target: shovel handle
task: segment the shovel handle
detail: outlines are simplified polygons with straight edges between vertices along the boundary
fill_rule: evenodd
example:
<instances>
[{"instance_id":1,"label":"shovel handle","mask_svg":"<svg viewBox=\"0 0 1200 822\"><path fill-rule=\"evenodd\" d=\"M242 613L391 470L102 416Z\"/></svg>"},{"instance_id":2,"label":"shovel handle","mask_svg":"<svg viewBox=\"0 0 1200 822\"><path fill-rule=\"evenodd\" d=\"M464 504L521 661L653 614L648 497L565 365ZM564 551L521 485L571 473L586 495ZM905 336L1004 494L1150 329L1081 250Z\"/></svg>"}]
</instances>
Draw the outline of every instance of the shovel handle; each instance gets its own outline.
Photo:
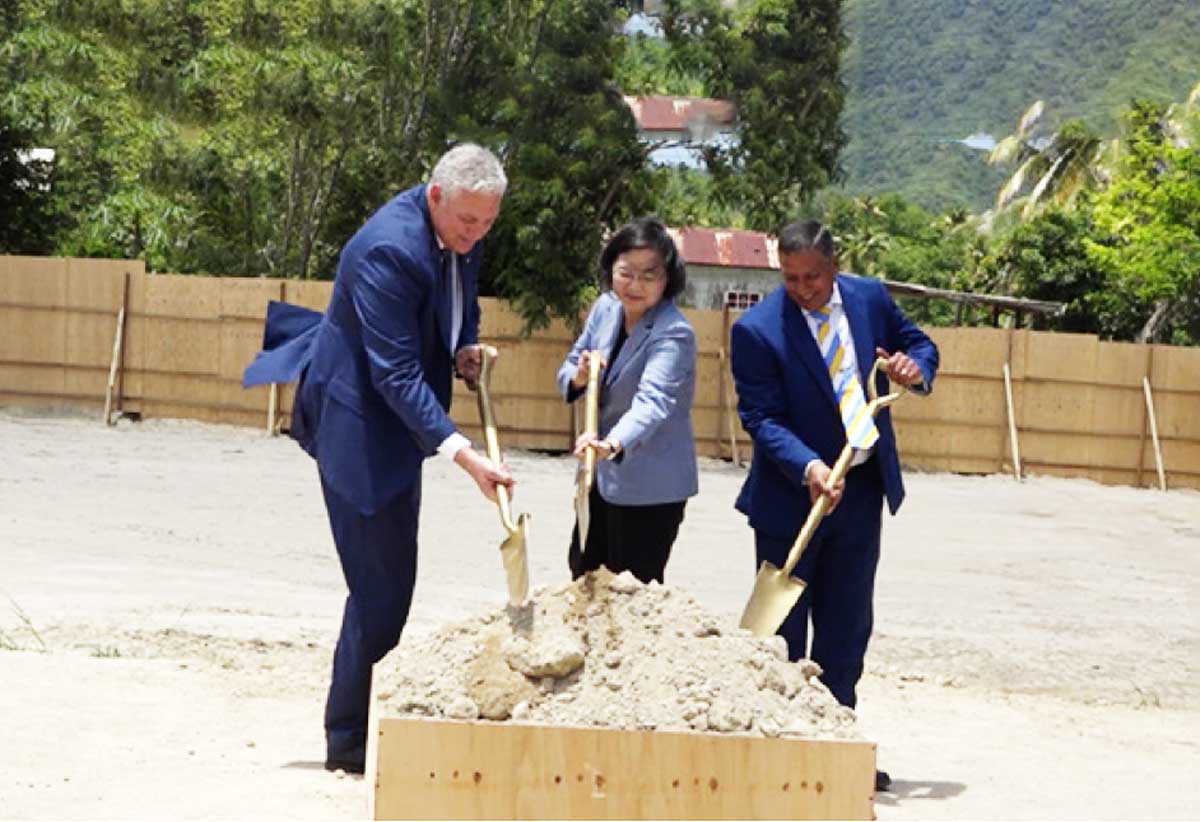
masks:
<instances>
[{"instance_id":1,"label":"shovel handle","mask_svg":"<svg viewBox=\"0 0 1200 822\"><path fill-rule=\"evenodd\" d=\"M481 345L481 367L476 389L478 406L483 429L487 457L496 465L501 464L501 453L498 440L497 427L491 403L490 390L490 379L492 367L498 355L497 349L489 345ZM499 485L496 488L496 502L504 528L512 534L517 528L512 516L510 495L507 486Z\"/></svg>"},{"instance_id":2,"label":"shovel handle","mask_svg":"<svg viewBox=\"0 0 1200 822\"><path fill-rule=\"evenodd\" d=\"M795 542L789 552L781 571L786 576L791 574L820 522L827 512L830 504L828 496L822 494L811 509ZM887 358L878 357L874 362L868 378L868 393L871 401L867 404L867 411L872 417L876 416L879 410L892 404L908 390L904 387L880 397L877 391L876 382L879 369L887 365ZM843 448L830 473L829 484L834 485L843 480L848 470L855 450L848 442Z\"/></svg>"},{"instance_id":3,"label":"shovel handle","mask_svg":"<svg viewBox=\"0 0 1200 822\"><path fill-rule=\"evenodd\" d=\"M599 374L604 364L603 358L600 352L592 349L589 353L589 366L585 402L584 433L598 435ZM590 491L593 483L596 458L595 449L590 446L585 449L584 467L586 487Z\"/></svg>"}]
</instances>

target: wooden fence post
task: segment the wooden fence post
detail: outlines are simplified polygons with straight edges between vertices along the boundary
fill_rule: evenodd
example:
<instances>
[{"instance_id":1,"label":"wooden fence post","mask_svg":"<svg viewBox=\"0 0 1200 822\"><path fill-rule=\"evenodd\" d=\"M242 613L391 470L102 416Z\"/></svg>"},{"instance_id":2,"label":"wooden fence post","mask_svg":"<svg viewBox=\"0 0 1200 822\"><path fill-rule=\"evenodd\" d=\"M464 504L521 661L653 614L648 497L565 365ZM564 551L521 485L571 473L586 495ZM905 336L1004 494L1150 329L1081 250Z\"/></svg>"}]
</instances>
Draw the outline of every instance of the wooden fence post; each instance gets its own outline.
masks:
<instances>
[{"instance_id":1,"label":"wooden fence post","mask_svg":"<svg viewBox=\"0 0 1200 822\"><path fill-rule=\"evenodd\" d=\"M720 374L719 395L720 420L725 423L730 443L731 459L736 467L741 467L740 455L737 440L735 403L732 397L732 383L731 362L727 354L731 323L729 306L723 306L722 339L719 351L719 370ZM720 435L718 430L718 441Z\"/></svg>"},{"instance_id":2,"label":"wooden fence post","mask_svg":"<svg viewBox=\"0 0 1200 822\"><path fill-rule=\"evenodd\" d=\"M1011 381L1011 375L1009 363L1005 362L1003 370L1008 421L1013 460L1014 476L1019 482L1022 478L1017 427L1015 417Z\"/></svg>"},{"instance_id":3,"label":"wooden fence post","mask_svg":"<svg viewBox=\"0 0 1200 822\"><path fill-rule=\"evenodd\" d=\"M271 383L269 388L267 426L267 434L272 437L278 436L280 427L277 418L279 394L279 383ZM285 286L286 280L281 280L279 284L279 298L280 302L285 301Z\"/></svg>"},{"instance_id":4,"label":"wooden fence post","mask_svg":"<svg viewBox=\"0 0 1200 822\"><path fill-rule=\"evenodd\" d=\"M106 426L113 426L112 413L115 407L119 413L123 404L123 364L124 334L129 292L130 275L127 270L124 274L121 303L118 312L108 379L105 397L104 422Z\"/></svg>"},{"instance_id":5,"label":"wooden fence post","mask_svg":"<svg viewBox=\"0 0 1200 822\"><path fill-rule=\"evenodd\" d=\"M1148 377L1143 377L1143 386L1147 411L1154 448L1160 490L1165 491L1166 487L1165 475L1157 427L1150 382Z\"/></svg>"}]
</instances>

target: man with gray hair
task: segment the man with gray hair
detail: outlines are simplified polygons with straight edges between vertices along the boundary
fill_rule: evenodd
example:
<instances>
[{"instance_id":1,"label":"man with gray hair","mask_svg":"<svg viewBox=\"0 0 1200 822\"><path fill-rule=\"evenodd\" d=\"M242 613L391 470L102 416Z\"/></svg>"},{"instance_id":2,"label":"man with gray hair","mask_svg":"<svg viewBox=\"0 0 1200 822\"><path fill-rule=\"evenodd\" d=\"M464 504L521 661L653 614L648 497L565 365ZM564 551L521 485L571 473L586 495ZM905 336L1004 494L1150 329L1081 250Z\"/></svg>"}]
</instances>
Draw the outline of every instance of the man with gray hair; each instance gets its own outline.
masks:
<instances>
[{"instance_id":1,"label":"man with gray hair","mask_svg":"<svg viewBox=\"0 0 1200 822\"><path fill-rule=\"evenodd\" d=\"M440 157L427 182L399 194L370 217L342 250L330 303L324 315L278 302L269 306L263 351L246 372L243 385L298 380L290 433L317 462L330 523L348 590L325 711L326 769L361 773L364 769L371 666L397 645L410 608L415 580L422 462L436 452L464 468L486 497L494 500L497 486L514 484L509 469L476 452L448 416L455 373L473 387L480 370L478 284L483 239L496 219L508 181L496 156L480 146L463 143Z\"/></svg>"}]
</instances>

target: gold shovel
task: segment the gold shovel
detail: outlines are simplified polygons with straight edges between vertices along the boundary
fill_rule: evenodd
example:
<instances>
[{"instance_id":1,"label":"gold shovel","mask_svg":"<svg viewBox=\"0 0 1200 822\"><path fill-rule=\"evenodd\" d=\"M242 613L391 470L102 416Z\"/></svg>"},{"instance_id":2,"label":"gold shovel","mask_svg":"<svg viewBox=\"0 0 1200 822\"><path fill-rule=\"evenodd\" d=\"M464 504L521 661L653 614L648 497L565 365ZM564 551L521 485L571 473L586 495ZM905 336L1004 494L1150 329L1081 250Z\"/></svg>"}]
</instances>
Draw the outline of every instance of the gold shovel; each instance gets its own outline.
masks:
<instances>
[{"instance_id":1,"label":"gold shovel","mask_svg":"<svg viewBox=\"0 0 1200 822\"><path fill-rule=\"evenodd\" d=\"M528 594L529 582L527 555L528 515L522 513L514 525L508 487L496 486L496 501L502 523L508 534L500 548L503 564L505 569L510 605L519 606L524 602ZM481 345L481 367L477 387L477 398L488 458L496 465L501 465L501 456L495 418L492 410L489 389L491 369L498 353L493 346Z\"/></svg>"},{"instance_id":2,"label":"gold shovel","mask_svg":"<svg viewBox=\"0 0 1200 822\"><path fill-rule=\"evenodd\" d=\"M581 552L585 549L590 523L589 497L594 478L596 454L594 448L588 447L585 452L585 458L577 470L575 506L579 536L579 547ZM598 435L599 373L604 364L600 351L590 351L589 368L585 400L584 433Z\"/></svg>"},{"instance_id":3,"label":"gold shovel","mask_svg":"<svg viewBox=\"0 0 1200 822\"><path fill-rule=\"evenodd\" d=\"M765 637L773 635L790 613L806 587L806 582L791 576L792 572L829 506L829 498L822 494L813 506L782 568L777 568L767 561L763 562L757 575L751 597L741 618L740 627L751 630L756 636ZM879 368L887 364L887 359L879 358L874 363L868 379L868 391L871 398L866 410L873 418L878 411L898 400L907 389L902 386L900 390L878 398L876 387L876 376ZM834 485L842 480L846 474L855 449L848 442L842 450L830 473L829 484Z\"/></svg>"}]
</instances>

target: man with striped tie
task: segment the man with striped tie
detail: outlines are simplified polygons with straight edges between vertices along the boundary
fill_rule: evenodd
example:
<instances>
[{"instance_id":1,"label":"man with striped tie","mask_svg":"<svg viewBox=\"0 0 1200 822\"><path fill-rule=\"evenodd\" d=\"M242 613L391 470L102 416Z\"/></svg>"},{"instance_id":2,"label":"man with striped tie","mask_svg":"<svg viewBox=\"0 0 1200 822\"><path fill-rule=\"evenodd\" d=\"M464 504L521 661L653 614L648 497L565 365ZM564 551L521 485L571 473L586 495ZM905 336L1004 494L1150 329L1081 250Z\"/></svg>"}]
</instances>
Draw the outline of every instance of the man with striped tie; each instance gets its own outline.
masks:
<instances>
[{"instance_id":1,"label":"man with striped tie","mask_svg":"<svg viewBox=\"0 0 1200 822\"><path fill-rule=\"evenodd\" d=\"M778 241L783 284L745 314L731 329L731 364L739 398L738 413L754 444L753 464L736 504L755 531L756 567L765 559L780 568L812 505L822 494L830 497L830 511L819 526L793 573L808 584L798 603L780 629L792 660L807 656L822 667L822 680L841 704L853 708L873 621L873 587L879 556L883 500L894 515L904 496L894 433L887 408L873 419L866 413L865 384L875 359L885 357L887 378L918 393L929 393L939 361L936 345L901 312L880 281L839 273L833 237L819 221L793 222L782 229ZM847 441L856 449L845 480L830 485L831 467ZM885 790L890 780L880 771L876 788ZM808 650L808 624L811 616L813 642ZM886 381L881 374L879 392L886 393Z\"/></svg>"}]
</instances>

